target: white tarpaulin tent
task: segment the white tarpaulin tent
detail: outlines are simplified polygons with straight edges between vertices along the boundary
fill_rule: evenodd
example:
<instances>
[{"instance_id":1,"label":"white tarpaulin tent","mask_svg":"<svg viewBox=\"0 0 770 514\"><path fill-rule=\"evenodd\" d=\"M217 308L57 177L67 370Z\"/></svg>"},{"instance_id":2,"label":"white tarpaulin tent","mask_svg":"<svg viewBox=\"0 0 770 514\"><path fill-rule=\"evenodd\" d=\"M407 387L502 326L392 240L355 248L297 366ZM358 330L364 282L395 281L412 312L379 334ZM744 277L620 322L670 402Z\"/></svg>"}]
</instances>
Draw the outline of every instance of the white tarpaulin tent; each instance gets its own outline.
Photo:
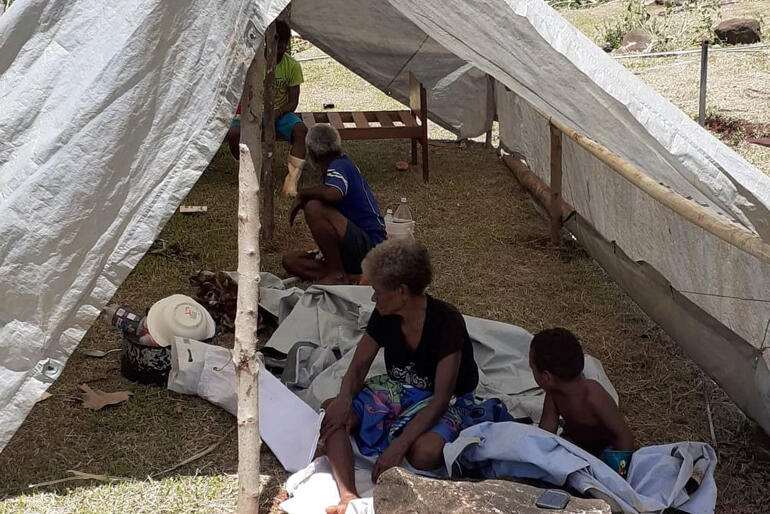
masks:
<instances>
[{"instance_id":1,"label":"white tarpaulin tent","mask_svg":"<svg viewBox=\"0 0 770 514\"><path fill-rule=\"evenodd\" d=\"M87 329L146 250L212 158L235 110L246 72L267 25L288 4L288 0L127 0L114 4L90 0L17 0L0 19L0 291L0 449L6 444L42 392L54 381ZM676 192L710 208L739 227L770 241L770 180L611 59L540 0L421 0L294 0L291 19L297 31L377 87L404 101L408 93L408 72L413 72L426 85L431 118L465 138L484 133L497 115L504 145L525 155L533 171L548 182L548 117L553 117L604 145ZM563 196L579 213L567 225L619 283L755 419L770 432L770 385L766 331L770 308L770 283L770 266L675 214L612 172L581 147L565 141Z\"/></svg>"}]
</instances>

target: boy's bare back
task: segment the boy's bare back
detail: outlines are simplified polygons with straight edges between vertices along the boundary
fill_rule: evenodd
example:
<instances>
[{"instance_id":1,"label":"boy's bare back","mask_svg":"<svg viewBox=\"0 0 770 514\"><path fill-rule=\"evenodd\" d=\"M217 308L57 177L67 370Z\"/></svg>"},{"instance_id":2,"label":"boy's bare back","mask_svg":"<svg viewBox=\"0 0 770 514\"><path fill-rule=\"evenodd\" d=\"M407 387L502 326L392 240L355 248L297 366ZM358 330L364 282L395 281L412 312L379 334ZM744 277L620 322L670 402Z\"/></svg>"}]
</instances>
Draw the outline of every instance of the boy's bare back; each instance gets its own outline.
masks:
<instances>
[{"instance_id":1,"label":"boy's bare back","mask_svg":"<svg viewBox=\"0 0 770 514\"><path fill-rule=\"evenodd\" d=\"M548 408L554 409L556 421L560 415L565 420L565 428L562 436L566 438L590 453L599 456L604 449L624 450L633 451L633 436L622 414L612 398L602 385L595 381L581 377L571 382L568 387L561 390L549 391L546 395L546 403L544 407L544 418Z\"/></svg>"},{"instance_id":2,"label":"boy's bare back","mask_svg":"<svg viewBox=\"0 0 770 514\"><path fill-rule=\"evenodd\" d=\"M565 430L562 435L590 453L598 456L606 449L633 451L633 436L622 414L612 398L600 383L583 377L584 355L578 339L565 328L557 328L541 330L532 339L529 358L534 380L546 393L540 427L553 433L557 433L560 416L565 420Z\"/></svg>"}]
</instances>

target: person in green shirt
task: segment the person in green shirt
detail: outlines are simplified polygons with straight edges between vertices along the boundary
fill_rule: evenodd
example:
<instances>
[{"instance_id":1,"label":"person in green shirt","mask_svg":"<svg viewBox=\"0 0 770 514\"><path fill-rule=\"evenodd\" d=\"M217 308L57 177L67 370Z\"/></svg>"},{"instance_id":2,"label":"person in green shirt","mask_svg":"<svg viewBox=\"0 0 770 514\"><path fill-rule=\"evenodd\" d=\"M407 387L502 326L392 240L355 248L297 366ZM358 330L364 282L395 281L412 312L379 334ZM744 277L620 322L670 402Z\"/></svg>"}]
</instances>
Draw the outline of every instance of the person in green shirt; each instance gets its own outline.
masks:
<instances>
[{"instance_id":1,"label":"person in green shirt","mask_svg":"<svg viewBox=\"0 0 770 514\"><path fill-rule=\"evenodd\" d=\"M300 91L300 85L304 80L300 64L288 54L291 32L289 25L279 19L276 24L277 49L275 75L275 98L274 102L275 116L275 131L283 139L289 142L291 146L287 161L288 172L283 185L283 193L288 196L296 196L298 182L305 164L306 149L305 144L305 138L307 134L307 128L301 119L295 112L298 106ZM241 108L239 104L237 112L226 138L232 155L237 159L239 154L238 145L240 141L240 116Z\"/></svg>"}]
</instances>

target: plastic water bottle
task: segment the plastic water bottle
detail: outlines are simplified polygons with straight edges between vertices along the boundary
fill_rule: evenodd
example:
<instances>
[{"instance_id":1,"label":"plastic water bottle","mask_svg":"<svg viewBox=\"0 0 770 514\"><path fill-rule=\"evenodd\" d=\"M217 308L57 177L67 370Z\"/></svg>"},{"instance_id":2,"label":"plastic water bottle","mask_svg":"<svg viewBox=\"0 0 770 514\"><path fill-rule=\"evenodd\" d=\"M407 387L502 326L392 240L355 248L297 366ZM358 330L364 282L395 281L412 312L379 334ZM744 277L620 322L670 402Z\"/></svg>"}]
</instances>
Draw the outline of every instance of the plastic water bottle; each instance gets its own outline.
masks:
<instances>
[{"instance_id":1,"label":"plastic water bottle","mask_svg":"<svg viewBox=\"0 0 770 514\"><path fill-rule=\"evenodd\" d=\"M105 317L108 323L116 328L133 340L138 340L142 345L149 346L158 346L149 333L147 328L146 317L115 304L107 306L104 310Z\"/></svg>"},{"instance_id":2,"label":"plastic water bottle","mask_svg":"<svg viewBox=\"0 0 770 514\"><path fill-rule=\"evenodd\" d=\"M400 203L398 207L393 215L394 222L399 223L411 222L413 219L410 207L407 203L407 199L403 196Z\"/></svg>"},{"instance_id":3,"label":"plastic water bottle","mask_svg":"<svg viewBox=\"0 0 770 514\"><path fill-rule=\"evenodd\" d=\"M388 208L385 215L384 219L386 226L387 227L389 223L393 223L393 218L394 218L392 209Z\"/></svg>"},{"instance_id":4,"label":"plastic water bottle","mask_svg":"<svg viewBox=\"0 0 770 514\"><path fill-rule=\"evenodd\" d=\"M139 336L142 328L144 316L134 312L115 304L113 304L106 307L104 312L107 322L119 330L130 336Z\"/></svg>"},{"instance_id":5,"label":"plastic water bottle","mask_svg":"<svg viewBox=\"0 0 770 514\"><path fill-rule=\"evenodd\" d=\"M414 239L414 231L415 221L413 220L411 211L406 198L401 198L401 202L392 217L390 221L386 221L386 231L389 239Z\"/></svg>"}]
</instances>

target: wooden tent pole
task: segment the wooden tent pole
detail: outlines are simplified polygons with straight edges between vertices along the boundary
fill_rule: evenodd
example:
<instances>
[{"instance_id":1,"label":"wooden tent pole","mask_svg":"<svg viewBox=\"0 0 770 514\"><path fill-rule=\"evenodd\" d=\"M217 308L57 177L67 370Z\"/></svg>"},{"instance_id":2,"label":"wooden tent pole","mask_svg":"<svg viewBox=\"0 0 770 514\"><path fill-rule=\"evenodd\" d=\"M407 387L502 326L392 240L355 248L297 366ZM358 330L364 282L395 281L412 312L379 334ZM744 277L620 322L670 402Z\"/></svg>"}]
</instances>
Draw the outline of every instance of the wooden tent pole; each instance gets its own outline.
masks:
<instances>
[{"instance_id":1,"label":"wooden tent pole","mask_svg":"<svg viewBox=\"0 0 770 514\"><path fill-rule=\"evenodd\" d=\"M770 246L757 235L747 229L717 215L707 208L687 199L665 187L649 177L637 167L603 146L555 119L549 118L550 123L617 173L660 203L711 234L757 258L764 263L770 264Z\"/></svg>"},{"instance_id":2,"label":"wooden tent pole","mask_svg":"<svg viewBox=\"0 0 770 514\"><path fill-rule=\"evenodd\" d=\"M265 152L261 172L261 182L263 190L262 221L262 234L263 240L270 241L274 233L274 209L273 160L276 140L275 127L275 110L273 105L275 97L275 74L277 50L276 27L275 22L268 27L265 37L266 50L265 54L266 68L263 88L264 92L264 138Z\"/></svg>"},{"instance_id":3,"label":"wooden tent pole","mask_svg":"<svg viewBox=\"0 0 770 514\"><path fill-rule=\"evenodd\" d=\"M259 474L260 442L258 408L258 378L259 364L256 358L257 340L259 271L260 263L259 235L260 223L259 210L260 196L257 170L261 170L261 126L260 113L262 102L263 75L265 66L264 46L260 45L255 58L248 69L242 99L241 139L239 169L238 236L238 290L235 332L234 362L236 366L238 407L237 413L238 435L238 468L239 490L237 508L239 514L253 514L258 512L260 491Z\"/></svg>"},{"instance_id":4,"label":"wooden tent pole","mask_svg":"<svg viewBox=\"0 0 770 514\"><path fill-rule=\"evenodd\" d=\"M555 245L559 245L561 240L561 229L562 225L561 210L562 166L562 151L561 132L552 123L550 126L550 197L548 205L550 224L551 243Z\"/></svg>"}]
</instances>

